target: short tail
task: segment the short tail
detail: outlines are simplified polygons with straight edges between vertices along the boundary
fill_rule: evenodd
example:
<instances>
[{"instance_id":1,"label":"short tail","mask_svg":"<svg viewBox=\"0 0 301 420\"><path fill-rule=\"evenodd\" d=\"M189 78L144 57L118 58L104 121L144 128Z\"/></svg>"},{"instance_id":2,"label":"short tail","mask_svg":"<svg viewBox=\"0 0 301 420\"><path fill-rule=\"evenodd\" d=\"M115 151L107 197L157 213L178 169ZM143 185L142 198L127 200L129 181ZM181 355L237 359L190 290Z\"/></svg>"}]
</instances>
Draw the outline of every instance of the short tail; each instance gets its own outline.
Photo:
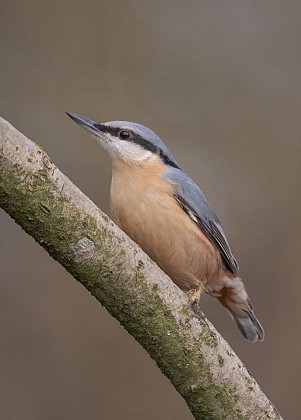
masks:
<instances>
[{"instance_id":1,"label":"short tail","mask_svg":"<svg viewBox=\"0 0 301 420\"><path fill-rule=\"evenodd\" d=\"M261 341L264 339L264 331L260 323L254 314L252 305L242 281L239 277L234 277L226 276L228 277L223 277L222 282L218 288L220 290L214 290L213 294L229 312L232 318L242 334L246 339L252 342Z\"/></svg>"},{"instance_id":2,"label":"short tail","mask_svg":"<svg viewBox=\"0 0 301 420\"><path fill-rule=\"evenodd\" d=\"M253 311L251 311L253 310L249 311L247 317L240 317L238 316L234 313L230 311L229 312L232 318L242 334L246 339L252 342L261 341L263 341L264 337L264 331L260 323L256 317Z\"/></svg>"}]
</instances>

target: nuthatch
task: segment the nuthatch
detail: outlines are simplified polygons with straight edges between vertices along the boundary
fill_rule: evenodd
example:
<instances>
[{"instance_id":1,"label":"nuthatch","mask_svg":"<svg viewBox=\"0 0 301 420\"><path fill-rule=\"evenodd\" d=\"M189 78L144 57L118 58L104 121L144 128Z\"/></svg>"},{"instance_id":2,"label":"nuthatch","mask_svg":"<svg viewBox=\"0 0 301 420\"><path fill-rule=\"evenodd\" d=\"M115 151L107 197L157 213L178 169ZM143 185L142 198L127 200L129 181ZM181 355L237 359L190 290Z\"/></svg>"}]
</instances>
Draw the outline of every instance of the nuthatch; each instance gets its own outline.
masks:
<instances>
[{"instance_id":1,"label":"nuthatch","mask_svg":"<svg viewBox=\"0 0 301 420\"><path fill-rule=\"evenodd\" d=\"M112 178L110 196L110 202L113 219L119 227L129 235L171 278L193 300L199 301L202 290L218 299L227 309L244 337L252 342L264 340L264 331L255 315L245 287L238 273L238 264L232 253L221 224L201 190L179 166L162 140L151 130L136 123L121 121L98 123L74 113L67 113L75 122L95 135L99 144L107 151L112 160Z\"/></svg>"}]
</instances>

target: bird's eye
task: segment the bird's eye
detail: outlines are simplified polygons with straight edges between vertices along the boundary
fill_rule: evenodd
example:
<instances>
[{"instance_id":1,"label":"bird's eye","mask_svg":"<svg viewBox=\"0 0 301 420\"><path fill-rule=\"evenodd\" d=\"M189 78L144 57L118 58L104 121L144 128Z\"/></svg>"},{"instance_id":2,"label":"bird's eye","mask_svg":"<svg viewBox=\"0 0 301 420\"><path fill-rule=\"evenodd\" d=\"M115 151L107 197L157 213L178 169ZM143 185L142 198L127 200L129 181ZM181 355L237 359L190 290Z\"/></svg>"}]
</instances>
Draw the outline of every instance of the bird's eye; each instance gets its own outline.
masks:
<instances>
[{"instance_id":1,"label":"bird's eye","mask_svg":"<svg viewBox=\"0 0 301 420\"><path fill-rule=\"evenodd\" d=\"M130 136L130 135L129 131L125 130L121 130L123 131L120 131L119 135L120 139L125 140L129 138Z\"/></svg>"}]
</instances>

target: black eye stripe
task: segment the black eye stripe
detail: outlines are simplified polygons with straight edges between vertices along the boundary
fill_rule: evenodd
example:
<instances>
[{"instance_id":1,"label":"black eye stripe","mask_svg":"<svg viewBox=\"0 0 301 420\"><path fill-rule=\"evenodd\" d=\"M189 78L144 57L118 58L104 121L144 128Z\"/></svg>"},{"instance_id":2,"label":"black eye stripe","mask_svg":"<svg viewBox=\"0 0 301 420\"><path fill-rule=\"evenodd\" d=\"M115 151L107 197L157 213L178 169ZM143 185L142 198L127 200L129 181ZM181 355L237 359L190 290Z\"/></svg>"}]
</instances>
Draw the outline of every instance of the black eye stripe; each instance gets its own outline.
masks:
<instances>
[{"instance_id":1,"label":"black eye stripe","mask_svg":"<svg viewBox=\"0 0 301 420\"><path fill-rule=\"evenodd\" d=\"M180 169L178 165L163 152L163 150L157 147L150 141L142 137L130 130L125 128L124 129L115 127L109 127L103 124L95 124L95 127L102 132L111 134L112 136L121 138L120 135L123 132L128 132L130 137L122 139L124 141L128 141L136 144L153 153L158 155L166 165L172 166L172 167Z\"/></svg>"},{"instance_id":2,"label":"black eye stripe","mask_svg":"<svg viewBox=\"0 0 301 420\"><path fill-rule=\"evenodd\" d=\"M95 127L100 131L104 133L108 133L112 135L113 136L118 137L118 133L120 132L120 128L110 127L107 126L103 124L97 123L99 124L95 124Z\"/></svg>"},{"instance_id":3,"label":"black eye stripe","mask_svg":"<svg viewBox=\"0 0 301 420\"><path fill-rule=\"evenodd\" d=\"M180 167L172 160L167 156L164 153L160 148L159 150L159 155L165 164L175 168L180 169Z\"/></svg>"}]
</instances>

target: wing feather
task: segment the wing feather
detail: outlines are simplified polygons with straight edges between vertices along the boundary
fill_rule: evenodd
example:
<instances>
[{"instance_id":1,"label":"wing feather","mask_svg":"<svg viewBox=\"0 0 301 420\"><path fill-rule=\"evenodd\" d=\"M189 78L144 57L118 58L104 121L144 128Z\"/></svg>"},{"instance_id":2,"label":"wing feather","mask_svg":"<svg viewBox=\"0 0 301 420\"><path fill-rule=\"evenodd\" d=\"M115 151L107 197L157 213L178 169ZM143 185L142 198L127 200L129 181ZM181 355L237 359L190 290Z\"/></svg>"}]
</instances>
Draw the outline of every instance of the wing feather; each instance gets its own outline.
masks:
<instances>
[{"instance_id":1,"label":"wing feather","mask_svg":"<svg viewBox=\"0 0 301 420\"><path fill-rule=\"evenodd\" d=\"M239 269L237 261L233 255L226 237L220 222L204 195L197 185L180 169L173 168L165 175L172 183L174 196L181 207L200 228L219 251L221 254L225 267L230 270L233 274L237 275Z\"/></svg>"}]
</instances>

